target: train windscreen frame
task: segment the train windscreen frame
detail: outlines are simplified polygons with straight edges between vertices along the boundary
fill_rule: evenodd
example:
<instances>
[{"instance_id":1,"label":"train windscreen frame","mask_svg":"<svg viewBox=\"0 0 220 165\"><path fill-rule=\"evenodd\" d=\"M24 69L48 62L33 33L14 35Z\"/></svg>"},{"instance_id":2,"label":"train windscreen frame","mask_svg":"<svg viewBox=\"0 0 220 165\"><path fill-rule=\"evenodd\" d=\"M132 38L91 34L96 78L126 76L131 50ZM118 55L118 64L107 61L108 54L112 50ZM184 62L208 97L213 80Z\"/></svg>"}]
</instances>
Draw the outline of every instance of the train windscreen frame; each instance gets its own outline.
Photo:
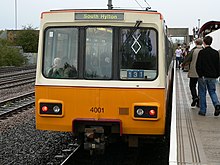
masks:
<instances>
[{"instance_id":1,"label":"train windscreen frame","mask_svg":"<svg viewBox=\"0 0 220 165\"><path fill-rule=\"evenodd\" d=\"M158 67L158 35L156 29L143 27L134 29L134 27L108 27L100 26L96 27L92 26L87 26L85 27L49 27L45 29L44 34L43 70L43 74L46 78L57 79L74 79L109 80L113 79L122 80L137 80L152 81L157 77ZM82 50L79 45L83 46L83 52ZM115 77L114 73L119 73ZM81 63L83 67L78 66ZM117 37L113 34L118 34ZM117 47L117 50L112 50ZM119 70L115 72L114 69ZM113 44L119 44L116 46ZM114 68L117 65L119 67Z\"/></svg>"},{"instance_id":2,"label":"train windscreen frame","mask_svg":"<svg viewBox=\"0 0 220 165\"><path fill-rule=\"evenodd\" d=\"M129 28L121 28L120 32L121 52L120 76L120 79L127 80L152 80L156 78L157 74L158 63L157 32L155 29L147 28L139 28L135 29Z\"/></svg>"}]
</instances>

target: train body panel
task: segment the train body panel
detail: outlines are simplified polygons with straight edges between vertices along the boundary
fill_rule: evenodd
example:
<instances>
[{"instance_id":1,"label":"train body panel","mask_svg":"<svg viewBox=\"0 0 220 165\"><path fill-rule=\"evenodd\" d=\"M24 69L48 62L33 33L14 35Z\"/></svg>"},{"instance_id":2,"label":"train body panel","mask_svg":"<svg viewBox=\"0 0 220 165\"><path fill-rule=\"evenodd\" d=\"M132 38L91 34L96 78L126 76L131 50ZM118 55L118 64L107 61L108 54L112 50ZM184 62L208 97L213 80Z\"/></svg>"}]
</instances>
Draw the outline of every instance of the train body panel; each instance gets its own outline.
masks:
<instances>
[{"instance_id":1,"label":"train body panel","mask_svg":"<svg viewBox=\"0 0 220 165\"><path fill-rule=\"evenodd\" d=\"M72 121L75 119L81 118L98 120L105 119L117 119L122 121L123 130L122 134L164 134L164 127L165 113L165 89L133 89L95 88L86 88L64 87L54 87L36 86L36 100L38 100L38 103L36 103L36 109L40 109L40 103L45 102L62 102L64 106L63 109L63 115L59 116L48 114L39 114L39 111L36 119L39 123L37 128L46 130L67 131L72 131ZM156 118L134 118L134 106L146 106L158 106L158 114Z\"/></svg>"}]
</instances>

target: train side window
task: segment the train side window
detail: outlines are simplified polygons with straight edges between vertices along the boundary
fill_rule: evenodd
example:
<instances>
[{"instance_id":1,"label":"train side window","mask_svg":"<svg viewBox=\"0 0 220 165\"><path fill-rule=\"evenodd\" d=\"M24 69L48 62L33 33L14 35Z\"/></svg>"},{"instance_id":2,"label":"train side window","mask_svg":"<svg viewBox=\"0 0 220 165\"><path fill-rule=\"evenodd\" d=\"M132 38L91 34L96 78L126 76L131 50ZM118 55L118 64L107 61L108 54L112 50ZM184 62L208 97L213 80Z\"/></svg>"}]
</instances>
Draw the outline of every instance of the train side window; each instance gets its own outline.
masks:
<instances>
[{"instance_id":1,"label":"train side window","mask_svg":"<svg viewBox=\"0 0 220 165\"><path fill-rule=\"evenodd\" d=\"M148 28L139 28L135 29L129 28L122 28L120 31L120 36L121 52L120 57L121 61L120 68L120 79L133 80L137 79L138 80L152 80L156 78L157 74L157 60L158 56L157 47L157 35L156 30Z\"/></svg>"},{"instance_id":2,"label":"train side window","mask_svg":"<svg viewBox=\"0 0 220 165\"><path fill-rule=\"evenodd\" d=\"M88 27L86 30L86 41L85 62L85 68L84 77L87 79L111 79L112 77L112 39L113 35L112 32L112 28L102 27Z\"/></svg>"},{"instance_id":3,"label":"train side window","mask_svg":"<svg viewBox=\"0 0 220 165\"><path fill-rule=\"evenodd\" d=\"M59 78L63 79L70 78L77 78L78 51L78 30L77 28L69 27L55 27L53 28L47 28L45 31L44 47L43 66L43 75L48 78Z\"/></svg>"}]
</instances>

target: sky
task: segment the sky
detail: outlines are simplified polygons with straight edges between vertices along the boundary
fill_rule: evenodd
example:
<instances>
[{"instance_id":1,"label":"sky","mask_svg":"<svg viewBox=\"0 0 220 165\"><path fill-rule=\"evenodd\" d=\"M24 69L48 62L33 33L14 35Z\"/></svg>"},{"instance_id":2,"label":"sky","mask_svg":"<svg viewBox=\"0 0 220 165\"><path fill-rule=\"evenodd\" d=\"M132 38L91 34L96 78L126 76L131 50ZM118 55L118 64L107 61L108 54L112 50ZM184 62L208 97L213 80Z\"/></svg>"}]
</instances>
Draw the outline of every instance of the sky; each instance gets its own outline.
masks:
<instances>
[{"instance_id":1,"label":"sky","mask_svg":"<svg viewBox=\"0 0 220 165\"><path fill-rule=\"evenodd\" d=\"M205 23L209 21L220 21L220 13L219 8L220 4L220 0L181 0L183 1L175 0L112 0L113 7L117 9L121 9L125 8L130 9L141 9L141 7L146 8L149 4L152 10L155 10L163 14L165 20L168 27L173 28L189 28L189 33L192 34L193 27L201 27ZM34 28L39 28L40 24L40 16L42 12L57 9L107 9L108 0L1 0L0 19L0 30L10 30L21 29L25 26L31 26Z\"/></svg>"}]
</instances>

